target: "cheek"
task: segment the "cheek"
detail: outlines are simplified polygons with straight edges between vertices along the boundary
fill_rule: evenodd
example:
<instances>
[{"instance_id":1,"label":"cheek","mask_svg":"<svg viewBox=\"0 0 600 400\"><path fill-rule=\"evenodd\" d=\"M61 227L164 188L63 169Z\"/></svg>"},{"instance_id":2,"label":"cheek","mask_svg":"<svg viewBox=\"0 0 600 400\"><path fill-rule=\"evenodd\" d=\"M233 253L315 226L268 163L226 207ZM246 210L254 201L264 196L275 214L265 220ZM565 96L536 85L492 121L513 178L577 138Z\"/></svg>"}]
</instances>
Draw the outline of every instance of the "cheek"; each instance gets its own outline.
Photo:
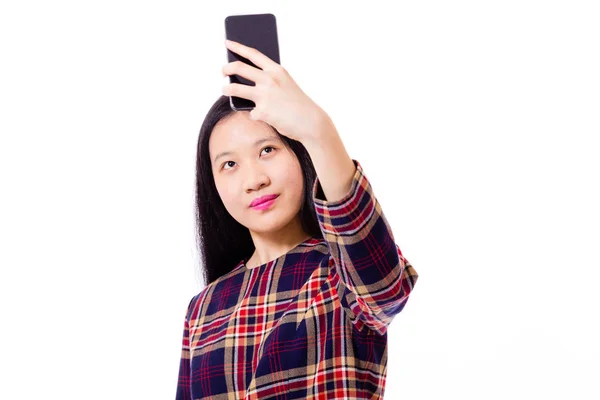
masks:
<instances>
[{"instance_id":1,"label":"cheek","mask_svg":"<svg viewBox=\"0 0 600 400\"><path fill-rule=\"evenodd\" d=\"M240 206L236 202L239 197L232 186L222 182L215 182L218 193L225 207L229 213L233 215L236 213L235 209Z\"/></svg>"},{"instance_id":2,"label":"cheek","mask_svg":"<svg viewBox=\"0 0 600 400\"><path fill-rule=\"evenodd\" d=\"M303 177L302 172L299 165L293 164L286 169L285 173L282 177L283 183L284 181L284 186L296 200L298 202L302 202L303 186Z\"/></svg>"}]
</instances>

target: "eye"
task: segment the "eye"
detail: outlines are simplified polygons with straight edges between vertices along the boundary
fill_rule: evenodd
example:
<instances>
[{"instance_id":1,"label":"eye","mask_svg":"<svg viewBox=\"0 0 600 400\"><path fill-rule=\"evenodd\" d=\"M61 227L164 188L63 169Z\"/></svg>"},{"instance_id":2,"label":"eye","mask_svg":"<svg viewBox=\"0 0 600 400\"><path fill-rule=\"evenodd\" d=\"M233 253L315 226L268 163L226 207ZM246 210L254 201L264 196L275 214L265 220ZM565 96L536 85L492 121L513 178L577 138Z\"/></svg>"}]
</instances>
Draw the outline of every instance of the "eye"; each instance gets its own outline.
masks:
<instances>
[{"instance_id":1,"label":"eye","mask_svg":"<svg viewBox=\"0 0 600 400\"><path fill-rule=\"evenodd\" d=\"M273 149L274 151L275 148L271 146L267 146L264 148L262 149L264 150L268 148Z\"/></svg>"},{"instance_id":2,"label":"eye","mask_svg":"<svg viewBox=\"0 0 600 400\"><path fill-rule=\"evenodd\" d=\"M224 166L231 162L234 162L232 161L228 161L223 164L223 168L221 169L227 169L225 168L224 167Z\"/></svg>"},{"instance_id":3,"label":"eye","mask_svg":"<svg viewBox=\"0 0 600 400\"><path fill-rule=\"evenodd\" d=\"M232 161L227 161L222 164L222 168L220 169L228 170L228 168L224 168L227 164L231 163L235 163ZM266 146L261 150L261 154L265 149L270 149L275 150L275 147L271 146ZM270 152L268 152L268 154L272 153L272 151Z\"/></svg>"}]
</instances>

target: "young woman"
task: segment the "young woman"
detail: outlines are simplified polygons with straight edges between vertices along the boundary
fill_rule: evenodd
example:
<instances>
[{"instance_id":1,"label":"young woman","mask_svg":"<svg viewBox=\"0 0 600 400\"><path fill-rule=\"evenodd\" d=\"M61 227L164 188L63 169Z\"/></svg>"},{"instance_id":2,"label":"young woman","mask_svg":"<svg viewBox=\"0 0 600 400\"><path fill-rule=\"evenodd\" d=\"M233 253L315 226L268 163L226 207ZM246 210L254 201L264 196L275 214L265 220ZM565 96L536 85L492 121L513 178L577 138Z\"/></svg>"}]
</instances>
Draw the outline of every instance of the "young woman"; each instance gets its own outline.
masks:
<instances>
[{"instance_id":1,"label":"young woman","mask_svg":"<svg viewBox=\"0 0 600 400\"><path fill-rule=\"evenodd\" d=\"M387 329L392 320L404 307L418 276L395 242L392 232L360 163L349 157L331 119L297 85L285 69L257 50L235 42L227 42L228 49L250 60L261 69L239 62L228 63L223 69L224 76L236 74L255 82L255 86L231 84L224 87L223 94L211 108L200 130L197 163L197 226L206 287L190 300L185 317L176 399L181 400L206 398L219 399L321 399L374 399L383 397L387 362ZM231 111L228 95L251 99L257 106L251 111Z\"/></svg>"}]
</instances>

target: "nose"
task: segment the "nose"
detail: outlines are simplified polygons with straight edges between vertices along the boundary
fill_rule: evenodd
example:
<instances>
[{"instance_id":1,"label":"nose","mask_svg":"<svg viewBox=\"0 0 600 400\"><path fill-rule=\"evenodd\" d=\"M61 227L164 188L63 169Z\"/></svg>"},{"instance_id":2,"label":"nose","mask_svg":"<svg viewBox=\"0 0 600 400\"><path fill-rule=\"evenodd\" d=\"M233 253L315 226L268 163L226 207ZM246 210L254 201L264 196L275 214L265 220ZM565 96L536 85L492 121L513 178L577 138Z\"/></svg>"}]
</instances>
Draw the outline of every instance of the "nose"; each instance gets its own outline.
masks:
<instances>
[{"instance_id":1,"label":"nose","mask_svg":"<svg viewBox=\"0 0 600 400\"><path fill-rule=\"evenodd\" d=\"M269 183L269 179L267 175L261 168L251 167L253 168L249 168L249 171L246 177L245 183L247 192L254 191L258 190Z\"/></svg>"}]
</instances>

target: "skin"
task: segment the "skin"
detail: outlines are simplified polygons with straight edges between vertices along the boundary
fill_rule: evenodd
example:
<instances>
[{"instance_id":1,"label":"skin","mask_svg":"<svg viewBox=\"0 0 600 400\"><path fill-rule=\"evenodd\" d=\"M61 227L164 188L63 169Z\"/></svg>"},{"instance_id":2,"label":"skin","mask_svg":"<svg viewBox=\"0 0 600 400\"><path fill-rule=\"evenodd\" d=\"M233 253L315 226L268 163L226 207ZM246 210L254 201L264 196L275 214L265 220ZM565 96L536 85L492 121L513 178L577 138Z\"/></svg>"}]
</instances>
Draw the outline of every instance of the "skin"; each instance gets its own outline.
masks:
<instances>
[{"instance_id":1,"label":"skin","mask_svg":"<svg viewBox=\"0 0 600 400\"><path fill-rule=\"evenodd\" d=\"M302 228L300 223L299 212L303 199L303 177L301 167L295 153L286 147L283 142L268 124L250 118L249 111L234 112L230 117L219 122L214 128L209 141L209 150L213 175L217 189L225 207L232 217L249 230L256 249L246 264L246 268L253 268L279 257L310 237ZM252 200L267 194L280 194L272 206L265 210L256 210L249 206ZM226 151L232 152L215 161L215 156ZM265 142L255 145L255 141L265 138L272 138Z\"/></svg>"},{"instance_id":2,"label":"skin","mask_svg":"<svg viewBox=\"0 0 600 400\"><path fill-rule=\"evenodd\" d=\"M240 97L254 101L256 107L249 112L236 111L231 119L227 119L211 136L213 157L224 150L236 150L235 159L226 168L233 166L233 170L221 171L216 169L216 165L221 165L221 158L213 168L217 188L226 207L233 217L250 230L256 250L245 266L255 267L279 257L310 237L300 227L298 212L301 204L303 181L299 164L293 152L280 144L274 155L262 153L264 147L256 148L250 146L254 141L273 132L271 126L283 135L302 143L309 154L327 201L333 202L341 199L348 194L356 168L345 147L330 117L297 84L286 69L255 49L236 42L226 41L226 48L252 61L259 68L237 61L226 64L222 71L224 76L236 74L245 77L256 84L252 86L232 83L222 87L223 95ZM250 201L256 197L273 193L281 195L269 210L260 211L249 208Z\"/></svg>"},{"instance_id":3,"label":"skin","mask_svg":"<svg viewBox=\"0 0 600 400\"><path fill-rule=\"evenodd\" d=\"M223 95L242 97L253 101L257 105L250 112L251 119L262 121L273 127L283 135L301 142L305 147L309 154L327 200L332 202L342 198L349 192L356 167L346 150L342 140L333 122L326 112L320 107L302 90L284 67L278 64L256 49L237 42L226 41L227 48L253 62L259 69L239 61L231 62L225 65L222 70L224 76L236 74L242 76L255 83L253 86L231 83L222 88Z\"/></svg>"}]
</instances>

